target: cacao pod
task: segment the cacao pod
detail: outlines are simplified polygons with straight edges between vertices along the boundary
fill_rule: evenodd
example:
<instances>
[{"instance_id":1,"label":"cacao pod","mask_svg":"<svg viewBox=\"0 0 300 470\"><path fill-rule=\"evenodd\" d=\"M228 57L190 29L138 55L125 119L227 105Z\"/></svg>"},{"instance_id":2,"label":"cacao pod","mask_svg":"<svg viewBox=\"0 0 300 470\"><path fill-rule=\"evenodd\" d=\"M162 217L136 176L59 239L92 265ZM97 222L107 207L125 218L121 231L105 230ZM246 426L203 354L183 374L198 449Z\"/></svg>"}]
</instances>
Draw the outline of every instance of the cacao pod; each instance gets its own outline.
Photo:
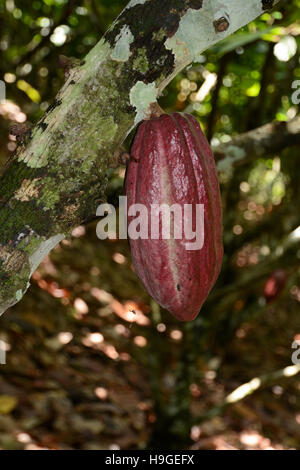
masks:
<instances>
[{"instance_id":1,"label":"cacao pod","mask_svg":"<svg viewBox=\"0 0 300 470\"><path fill-rule=\"evenodd\" d=\"M264 286L264 291L263 293L267 303L270 303L276 300L280 295L284 289L286 284L287 278L286 272L285 271L281 269L277 269L270 275L266 282Z\"/></svg>"},{"instance_id":2,"label":"cacao pod","mask_svg":"<svg viewBox=\"0 0 300 470\"><path fill-rule=\"evenodd\" d=\"M222 214L220 193L214 157L207 141L196 119L191 115L180 113L170 115L164 114L157 118L143 121L137 131L131 150L131 154L126 173L125 186L128 208L128 229L135 216L130 211L131 204L143 204L147 209L147 213L139 217L141 227L150 227L155 218L160 227L156 236L149 232L149 237L134 239L128 232L133 263L136 272L151 296L163 307L179 320L187 321L195 318L213 286L219 274L223 256L222 233ZM196 219L198 208L197 204L203 204L203 220L202 229L204 237L203 248L187 249L187 244L191 240L184 232L180 239L175 236L175 223L181 228L187 220L193 227L193 231L197 230ZM154 219L150 216L152 208L162 204L179 205L182 210L181 220L176 220L170 237L166 239L163 231L162 212L154 212ZM187 217L184 210L186 203L192 207L192 217Z\"/></svg>"}]
</instances>

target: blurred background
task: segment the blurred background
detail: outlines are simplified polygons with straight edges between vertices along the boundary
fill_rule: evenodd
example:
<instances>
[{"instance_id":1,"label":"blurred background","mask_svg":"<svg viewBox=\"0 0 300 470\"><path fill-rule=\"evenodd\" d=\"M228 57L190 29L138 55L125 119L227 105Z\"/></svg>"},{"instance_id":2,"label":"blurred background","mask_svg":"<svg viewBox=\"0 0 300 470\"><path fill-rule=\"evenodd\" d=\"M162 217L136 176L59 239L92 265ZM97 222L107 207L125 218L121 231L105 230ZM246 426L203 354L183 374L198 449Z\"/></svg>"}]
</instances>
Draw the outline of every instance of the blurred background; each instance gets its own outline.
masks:
<instances>
[{"instance_id":1,"label":"blurred background","mask_svg":"<svg viewBox=\"0 0 300 470\"><path fill-rule=\"evenodd\" d=\"M79 227L45 259L33 276L31 286L22 301L0 318L0 339L6 350L6 365L0 365L0 449L276 449L300 449L300 384L297 366L292 364L293 344L300 341L300 221L299 148L287 145L280 153L248 160L234 169L221 171L220 177L224 214L224 260L222 273L196 321L188 324L179 323L148 296L133 271L127 241L99 241L96 236L96 222ZM268 13L202 55L201 62L178 75L166 89L159 103L167 112L184 111L193 113L214 146L228 142L234 136L275 120L287 121L297 117L298 107L292 99L294 81L300 79L299 48L300 41L299 0L292 0ZM123 0L0 0L0 78L6 84L6 100L0 104L0 161L2 166L16 148L15 136L8 134L11 123L37 122L64 82L63 71L56 66L59 54L82 59L128 2ZM118 168L110 177L108 201L116 205L123 186L124 168Z\"/></svg>"}]
</instances>

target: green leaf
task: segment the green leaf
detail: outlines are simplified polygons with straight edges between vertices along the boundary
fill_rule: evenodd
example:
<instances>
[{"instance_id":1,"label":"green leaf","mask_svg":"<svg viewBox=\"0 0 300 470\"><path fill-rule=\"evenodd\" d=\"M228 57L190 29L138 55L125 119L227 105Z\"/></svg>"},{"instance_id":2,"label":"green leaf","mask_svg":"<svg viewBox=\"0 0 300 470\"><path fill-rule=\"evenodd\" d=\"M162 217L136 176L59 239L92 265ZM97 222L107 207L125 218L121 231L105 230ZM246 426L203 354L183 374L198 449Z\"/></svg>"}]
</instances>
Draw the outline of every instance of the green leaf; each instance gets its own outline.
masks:
<instances>
[{"instance_id":1,"label":"green leaf","mask_svg":"<svg viewBox=\"0 0 300 470\"><path fill-rule=\"evenodd\" d=\"M271 28L270 28L259 31L253 32L245 32L239 33L229 37L212 47L211 50L213 52L220 55L223 55L232 51L238 48L246 45L256 41L264 36L262 35L266 35L271 32Z\"/></svg>"},{"instance_id":2,"label":"green leaf","mask_svg":"<svg viewBox=\"0 0 300 470\"><path fill-rule=\"evenodd\" d=\"M16 407L18 403L17 397L5 395L0 395L0 414L6 415L4 414L10 414Z\"/></svg>"}]
</instances>

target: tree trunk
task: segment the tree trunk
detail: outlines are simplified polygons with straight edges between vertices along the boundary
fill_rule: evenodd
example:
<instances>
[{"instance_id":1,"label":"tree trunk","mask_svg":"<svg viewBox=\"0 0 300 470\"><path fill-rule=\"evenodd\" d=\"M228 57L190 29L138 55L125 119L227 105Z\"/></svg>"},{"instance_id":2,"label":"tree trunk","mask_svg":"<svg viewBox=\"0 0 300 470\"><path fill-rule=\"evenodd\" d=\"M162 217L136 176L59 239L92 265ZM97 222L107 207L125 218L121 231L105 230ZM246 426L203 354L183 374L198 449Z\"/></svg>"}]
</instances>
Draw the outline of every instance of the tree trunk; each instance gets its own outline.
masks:
<instances>
[{"instance_id":1,"label":"tree trunk","mask_svg":"<svg viewBox=\"0 0 300 470\"><path fill-rule=\"evenodd\" d=\"M66 82L41 120L19 140L17 150L2 172L0 190L0 280L0 314L20 300L28 287L31 275L47 253L75 227L95 214L97 206L105 195L108 169L116 165L116 154L121 144L132 128L148 115L150 104L155 102L164 88L175 75L192 61L196 62L200 54L209 47L256 18L265 10L273 6L278 0L249 0L245 3L238 0L132 0L105 35L80 64L68 70Z\"/></svg>"}]
</instances>

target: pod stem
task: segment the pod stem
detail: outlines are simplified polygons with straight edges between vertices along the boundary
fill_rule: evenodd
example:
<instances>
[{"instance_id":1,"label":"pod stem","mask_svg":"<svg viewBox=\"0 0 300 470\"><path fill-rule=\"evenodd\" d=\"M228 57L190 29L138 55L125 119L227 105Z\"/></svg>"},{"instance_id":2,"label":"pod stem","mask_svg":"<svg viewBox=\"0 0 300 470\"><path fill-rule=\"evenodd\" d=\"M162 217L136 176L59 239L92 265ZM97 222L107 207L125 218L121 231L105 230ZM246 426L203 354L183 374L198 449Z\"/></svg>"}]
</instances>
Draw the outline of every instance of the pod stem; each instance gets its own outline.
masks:
<instances>
[{"instance_id":1,"label":"pod stem","mask_svg":"<svg viewBox=\"0 0 300 470\"><path fill-rule=\"evenodd\" d=\"M149 119L159 118L161 115L166 114L162 108L161 108L157 102L150 104L150 108Z\"/></svg>"}]
</instances>

